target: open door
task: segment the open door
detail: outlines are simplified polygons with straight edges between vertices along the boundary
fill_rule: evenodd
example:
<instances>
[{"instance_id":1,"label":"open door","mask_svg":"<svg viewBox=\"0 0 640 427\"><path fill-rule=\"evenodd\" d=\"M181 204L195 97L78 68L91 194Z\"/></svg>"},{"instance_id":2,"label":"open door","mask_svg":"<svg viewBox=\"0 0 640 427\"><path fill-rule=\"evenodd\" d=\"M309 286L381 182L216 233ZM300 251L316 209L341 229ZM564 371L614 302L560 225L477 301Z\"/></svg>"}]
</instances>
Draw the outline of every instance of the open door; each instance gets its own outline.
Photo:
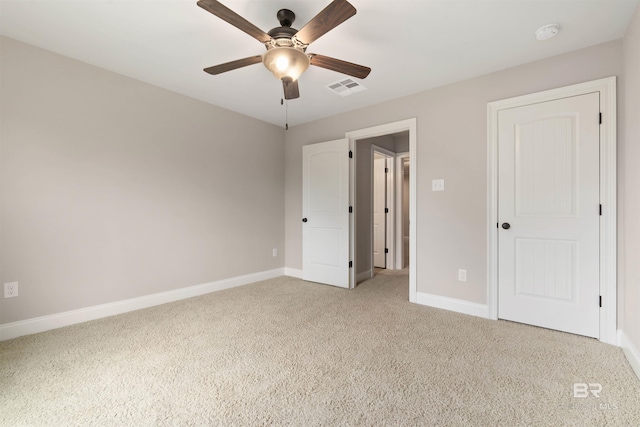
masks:
<instances>
[{"instance_id":1,"label":"open door","mask_svg":"<svg viewBox=\"0 0 640 427\"><path fill-rule=\"evenodd\" d=\"M303 280L327 284L347 288L349 287L349 151L347 139L333 141L303 146L303 234Z\"/></svg>"},{"instance_id":2,"label":"open door","mask_svg":"<svg viewBox=\"0 0 640 427\"><path fill-rule=\"evenodd\" d=\"M387 168L387 159L381 155L374 151L373 168L373 234L373 267L387 269L387 243L386 239L387 235L387 193L386 189L387 185L387 178L386 174Z\"/></svg>"}]
</instances>

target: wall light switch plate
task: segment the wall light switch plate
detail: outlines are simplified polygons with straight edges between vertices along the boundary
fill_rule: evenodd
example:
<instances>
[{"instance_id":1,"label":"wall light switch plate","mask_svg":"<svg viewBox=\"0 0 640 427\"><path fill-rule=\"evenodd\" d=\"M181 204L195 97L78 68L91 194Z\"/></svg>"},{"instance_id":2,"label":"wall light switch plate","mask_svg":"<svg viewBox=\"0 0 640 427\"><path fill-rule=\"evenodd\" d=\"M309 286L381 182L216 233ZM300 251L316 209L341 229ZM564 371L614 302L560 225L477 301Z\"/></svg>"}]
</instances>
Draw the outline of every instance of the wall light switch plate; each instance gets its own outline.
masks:
<instances>
[{"instance_id":1,"label":"wall light switch plate","mask_svg":"<svg viewBox=\"0 0 640 427\"><path fill-rule=\"evenodd\" d=\"M463 269L459 269L458 272L458 280L464 282L468 281L467 280L467 270Z\"/></svg>"},{"instance_id":2,"label":"wall light switch plate","mask_svg":"<svg viewBox=\"0 0 640 427\"><path fill-rule=\"evenodd\" d=\"M437 180L432 180L432 191L444 191L444 179L435 179Z\"/></svg>"}]
</instances>

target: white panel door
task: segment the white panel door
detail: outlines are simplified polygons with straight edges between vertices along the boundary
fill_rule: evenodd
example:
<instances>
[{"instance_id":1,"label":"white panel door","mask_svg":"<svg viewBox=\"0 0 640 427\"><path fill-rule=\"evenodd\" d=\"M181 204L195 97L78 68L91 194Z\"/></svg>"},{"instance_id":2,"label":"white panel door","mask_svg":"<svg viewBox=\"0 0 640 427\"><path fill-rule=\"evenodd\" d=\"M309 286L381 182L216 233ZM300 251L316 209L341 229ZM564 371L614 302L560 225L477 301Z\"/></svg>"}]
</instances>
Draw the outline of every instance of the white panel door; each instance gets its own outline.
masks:
<instances>
[{"instance_id":1,"label":"white panel door","mask_svg":"<svg viewBox=\"0 0 640 427\"><path fill-rule=\"evenodd\" d=\"M310 281L348 288L349 282L349 152L347 139L333 141L303 146L303 279Z\"/></svg>"},{"instance_id":2,"label":"white panel door","mask_svg":"<svg viewBox=\"0 0 640 427\"><path fill-rule=\"evenodd\" d=\"M498 241L499 261L499 318L592 337L599 337L599 94L594 93L500 111L498 120L499 132L499 237Z\"/></svg>"},{"instance_id":3,"label":"white panel door","mask_svg":"<svg viewBox=\"0 0 640 427\"><path fill-rule=\"evenodd\" d=\"M374 267L382 268L386 268L386 255L385 251L386 245L386 216L385 212L386 204L386 158L382 157L378 155L374 155L373 168L373 259Z\"/></svg>"}]
</instances>

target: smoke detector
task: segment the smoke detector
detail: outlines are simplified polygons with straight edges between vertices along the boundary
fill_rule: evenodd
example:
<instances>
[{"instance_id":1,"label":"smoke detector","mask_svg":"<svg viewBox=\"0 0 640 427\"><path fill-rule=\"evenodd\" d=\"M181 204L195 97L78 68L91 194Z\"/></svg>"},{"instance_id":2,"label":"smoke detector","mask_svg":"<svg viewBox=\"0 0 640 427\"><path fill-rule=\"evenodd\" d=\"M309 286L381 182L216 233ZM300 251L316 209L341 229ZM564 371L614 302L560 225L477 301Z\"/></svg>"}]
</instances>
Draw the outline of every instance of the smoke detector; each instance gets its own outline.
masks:
<instances>
[{"instance_id":1,"label":"smoke detector","mask_svg":"<svg viewBox=\"0 0 640 427\"><path fill-rule=\"evenodd\" d=\"M558 24L549 24L541 27L535 32L536 38L540 41L547 40L555 36L559 33L560 27Z\"/></svg>"}]
</instances>

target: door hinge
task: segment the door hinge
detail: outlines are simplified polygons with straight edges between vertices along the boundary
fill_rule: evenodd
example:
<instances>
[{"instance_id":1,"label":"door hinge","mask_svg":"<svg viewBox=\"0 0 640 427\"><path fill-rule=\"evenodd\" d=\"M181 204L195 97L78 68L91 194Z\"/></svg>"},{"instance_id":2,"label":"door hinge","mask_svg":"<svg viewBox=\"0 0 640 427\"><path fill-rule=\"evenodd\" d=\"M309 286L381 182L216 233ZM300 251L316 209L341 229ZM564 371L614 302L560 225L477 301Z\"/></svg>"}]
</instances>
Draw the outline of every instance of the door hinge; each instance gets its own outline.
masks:
<instances>
[{"instance_id":1,"label":"door hinge","mask_svg":"<svg viewBox=\"0 0 640 427\"><path fill-rule=\"evenodd\" d=\"M385 213L389 213L389 208L385 208Z\"/></svg>"},{"instance_id":2,"label":"door hinge","mask_svg":"<svg viewBox=\"0 0 640 427\"><path fill-rule=\"evenodd\" d=\"M353 158L353 153L350 149L349 154L349 158Z\"/></svg>"},{"instance_id":3,"label":"door hinge","mask_svg":"<svg viewBox=\"0 0 640 427\"><path fill-rule=\"evenodd\" d=\"M389 249L387 248L385 248L385 253L389 253Z\"/></svg>"},{"instance_id":4,"label":"door hinge","mask_svg":"<svg viewBox=\"0 0 640 427\"><path fill-rule=\"evenodd\" d=\"M602 307L602 296L599 296L599 307Z\"/></svg>"},{"instance_id":5,"label":"door hinge","mask_svg":"<svg viewBox=\"0 0 640 427\"><path fill-rule=\"evenodd\" d=\"M349 206L349 213L353 213L353 207L351 206Z\"/></svg>"},{"instance_id":6,"label":"door hinge","mask_svg":"<svg viewBox=\"0 0 640 427\"><path fill-rule=\"evenodd\" d=\"M385 167L385 173L388 173L389 172L389 168Z\"/></svg>"},{"instance_id":7,"label":"door hinge","mask_svg":"<svg viewBox=\"0 0 640 427\"><path fill-rule=\"evenodd\" d=\"M599 208L599 215L602 216L602 206L600 203Z\"/></svg>"},{"instance_id":8,"label":"door hinge","mask_svg":"<svg viewBox=\"0 0 640 427\"><path fill-rule=\"evenodd\" d=\"M349 261L349 268L352 268L353 266L353 261Z\"/></svg>"},{"instance_id":9,"label":"door hinge","mask_svg":"<svg viewBox=\"0 0 640 427\"><path fill-rule=\"evenodd\" d=\"M600 111L599 116L599 124L602 124L602 114Z\"/></svg>"}]
</instances>

